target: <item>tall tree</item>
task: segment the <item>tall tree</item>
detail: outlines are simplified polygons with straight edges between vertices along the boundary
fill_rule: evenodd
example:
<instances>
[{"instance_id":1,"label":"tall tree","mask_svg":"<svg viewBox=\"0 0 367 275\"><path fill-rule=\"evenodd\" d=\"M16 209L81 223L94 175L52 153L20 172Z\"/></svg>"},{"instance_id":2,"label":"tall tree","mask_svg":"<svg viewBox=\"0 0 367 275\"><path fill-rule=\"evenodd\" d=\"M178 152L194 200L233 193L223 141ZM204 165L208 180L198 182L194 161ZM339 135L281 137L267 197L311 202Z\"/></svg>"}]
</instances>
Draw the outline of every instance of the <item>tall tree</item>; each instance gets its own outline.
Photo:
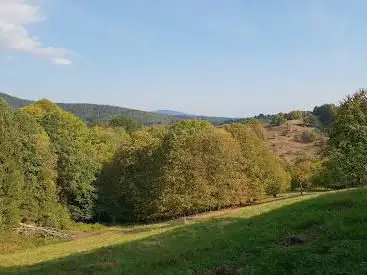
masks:
<instances>
[{"instance_id":1,"label":"tall tree","mask_svg":"<svg viewBox=\"0 0 367 275\"><path fill-rule=\"evenodd\" d=\"M67 206L74 220L83 221L90 220L93 216L93 210L96 193L94 185L95 175L97 172L98 164L95 158L96 154L95 149L92 145L89 130L85 123L70 113L64 111L54 104L43 99L42 101L35 103L24 108L25 111L35 117L45 130L49 136L53 147L58 157L57 164L58 175L57 182L61 202Z\"/></svg>"},{"instance_id":2,"label":"tall tree","mask_svg":"<svg viewBox=\"0 0 367 275\"><path fill-rule=\"evenodd\" d=\"M332 122L335 116L337 111L337 107L333 104L325 104L323 105L314 107L313 113L320 121L322 123L326 126L329 126Z\"/></svg>"},{"instance_id":3,"label":"tall tree","mask_svg":"<svg viewBox=\"0 0 367 275\"><path fill-rule=\"evenodd\" d=\"M5 230L10 228L20 221L20 207L23 200L23 192L24 181L22 175L21 142L20 142L18 129L16 123L13 112L9 106L2 100L0 100L0 230Z\"/></svg>"},{"instance_id":4,"label":"tall tree","mask_svg":"<svg viewBox=\"0 0 367 275\"><path fill-rule=\"evenodd\" d=\"M328 142L329 160L327 164L328 169L331 170L328 174L333 176L333 185L337 185L346 187L359 186L367 184L367 161L366 157L367 153L367 91L362 89L352 95L346 97L339 107L330 128L330 137Z\"/></svg>"},{"instance_id":5,"label":"tall tree","mask_svg":"<svg viewBox=\"0 0 367 275\"><path fill-rule=\"evenodd\" d=\"M240 144L243 157L242 160L242 169L251 179L253 183L252 188L254 196L254 199L261 197L261 195L264 191L270 195L276 196L281 190L286 190L290 188L290 175L286 172L277 158L269 149L264 139L260 136L248 125L232 124L225 127Z\"/></svg>"},{"instance_id":6,"label":"tall tree","mask_svg":"<svg viewBox=\"0 0 367 275\"><path fill-rule=\"evenodd\" d=\"M53 150L48 136L42 127L38 124L34 118L22 111L17 111L15 117L19 130L19 136L21 144L22 169L24 181L24 191L25 197L21 206L21 218L23 222L34 223L40 225L62 228L67 226L69 222L69 215L66 209L59 203L56 184L57 170L57 156Z\"/></svg>"}]
</instances>

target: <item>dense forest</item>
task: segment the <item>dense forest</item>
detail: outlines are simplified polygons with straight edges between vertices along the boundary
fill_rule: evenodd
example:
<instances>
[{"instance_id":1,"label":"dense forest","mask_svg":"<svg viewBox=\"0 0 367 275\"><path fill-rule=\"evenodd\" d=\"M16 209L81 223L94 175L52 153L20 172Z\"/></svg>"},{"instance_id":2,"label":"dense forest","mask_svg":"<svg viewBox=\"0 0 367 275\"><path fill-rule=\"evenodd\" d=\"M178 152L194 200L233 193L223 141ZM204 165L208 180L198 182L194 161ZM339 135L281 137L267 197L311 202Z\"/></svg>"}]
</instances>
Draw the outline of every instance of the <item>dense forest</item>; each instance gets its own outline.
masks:
<instances>
[{"instance_id":1,"label":"dense forest","mask_svg":"<svg viewBox=\"0 0 367 275\"><path fill-rule=\"evenodd\" d=\"M72 221L114 223L158 220L245 204L269 196L276 197L278 193L294 189L302 191L312 187L343 188L365 185L366 146L362 141L367 139L365 127L367 116L367 92L362 90L351 96L347 97L338 108L330 104L317 107L311 112L294 111L287 114L279 114L273 117L271 124L276 125L287 119L303 119L304 123L320 123L329 129L330 137L318 159L300 159L293 163L284 163L269 150L264 129L264 121L252 120L216 126L206 121L194 120L180 121L170 126L160 125L146 126L127 116L121 116L100 123L88 124L80 118L47 100L38 101L18 109L11 108L4 100L0 102L0 206L0 230L9 230L20 222L66 229Z\"/></svg>"}]
</instances>

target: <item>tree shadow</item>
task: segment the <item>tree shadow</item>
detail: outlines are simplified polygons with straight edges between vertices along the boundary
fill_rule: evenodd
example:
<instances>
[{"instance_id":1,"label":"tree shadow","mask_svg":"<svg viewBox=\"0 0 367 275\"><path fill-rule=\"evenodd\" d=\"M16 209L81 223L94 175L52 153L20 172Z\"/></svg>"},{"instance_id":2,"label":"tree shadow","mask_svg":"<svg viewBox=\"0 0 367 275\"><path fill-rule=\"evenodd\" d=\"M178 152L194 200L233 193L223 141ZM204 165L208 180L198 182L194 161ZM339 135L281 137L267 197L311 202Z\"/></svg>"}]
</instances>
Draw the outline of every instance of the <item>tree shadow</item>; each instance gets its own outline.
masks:
<instances>
[{"instance_id":1,"label":"tree shadow","mask_svg":"<svg viewBox=\"0 0 367 275\"><path fill-rule=\"evenodd\" d=\"M353 254L367 244L367 238L363 232L367 225L367 208L357 213L366 220L365 224L360 223L360 228L353 229L341 227L341 218L356 215L354 207L342 208L336 215L329 211L331 206L335 204L334 196L343 196L343 194L331 194L325 196L291 205L249 218L214 218L208 221L183 226L161 234L119 245L99 249L29 266L25 266L6 268L0 268L1 274L137 274L324 274L367 274L367 267L361 266L360 262L367 261L367 253ZM285 244L289 238L305 239L305 242L298 242L294 245ZM340 239L332 238L336 234L340 234ZM349 246L345 246L345 240L350 240ZM359 202L352 199L351 203ZM340 250L344 246L344 251Z\"/></svg>"}]
</instances>

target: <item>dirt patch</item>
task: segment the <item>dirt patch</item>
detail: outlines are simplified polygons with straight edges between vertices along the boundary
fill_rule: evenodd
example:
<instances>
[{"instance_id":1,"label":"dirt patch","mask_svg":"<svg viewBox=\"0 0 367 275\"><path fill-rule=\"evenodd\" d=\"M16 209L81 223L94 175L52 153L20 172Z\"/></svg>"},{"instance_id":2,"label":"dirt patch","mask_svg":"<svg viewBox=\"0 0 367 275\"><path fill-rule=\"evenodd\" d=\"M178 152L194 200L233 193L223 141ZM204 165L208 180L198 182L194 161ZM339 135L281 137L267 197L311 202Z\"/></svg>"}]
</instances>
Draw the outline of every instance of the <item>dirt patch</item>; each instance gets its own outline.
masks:
<instances>
[{"instance_id":1,"label":"dirt patch","mask_svg":"<svg viewBox=\"0 0 367 275\"><path fill-rule=\"evenodd\" d=\"M150 232L156 230L163 230L168 229L174 226L173 224L168 224L164 225L155 227L140 227L128 229L121 230L120 233L124 235L132 235L140 233Z\"/></svg>"},{"instance_id":2,"label":"dirt patch","mask_svg":"<svg viewBox=\"0 0 367 275\"><path fill-rule=\"evenodd\" d=\"M284 245L288 247L291 246L301 245L305 244L309 242L309 239L308 239L303 236L293 236L286 238L284 241Z\"/></svg>"}]
</instances>

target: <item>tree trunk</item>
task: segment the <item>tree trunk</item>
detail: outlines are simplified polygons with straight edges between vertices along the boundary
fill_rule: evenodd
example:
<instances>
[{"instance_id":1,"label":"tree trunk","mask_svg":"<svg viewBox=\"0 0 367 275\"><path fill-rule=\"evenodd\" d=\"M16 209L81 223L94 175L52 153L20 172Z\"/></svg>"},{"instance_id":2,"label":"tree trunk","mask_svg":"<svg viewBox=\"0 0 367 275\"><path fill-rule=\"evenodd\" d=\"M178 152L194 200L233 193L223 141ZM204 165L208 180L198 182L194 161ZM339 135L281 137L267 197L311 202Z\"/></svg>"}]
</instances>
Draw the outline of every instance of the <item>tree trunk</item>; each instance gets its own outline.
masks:
<instances>
[{"instance_id":1,"label":"tree trunk","mask_svg":"<svg viewBox=\"0 0 367 275\"><path fill-rule=\"evenodd\" d=\"M300 183L300 188L301 196L303 196L303 183Z\"/></svg>"}]
</instances>

